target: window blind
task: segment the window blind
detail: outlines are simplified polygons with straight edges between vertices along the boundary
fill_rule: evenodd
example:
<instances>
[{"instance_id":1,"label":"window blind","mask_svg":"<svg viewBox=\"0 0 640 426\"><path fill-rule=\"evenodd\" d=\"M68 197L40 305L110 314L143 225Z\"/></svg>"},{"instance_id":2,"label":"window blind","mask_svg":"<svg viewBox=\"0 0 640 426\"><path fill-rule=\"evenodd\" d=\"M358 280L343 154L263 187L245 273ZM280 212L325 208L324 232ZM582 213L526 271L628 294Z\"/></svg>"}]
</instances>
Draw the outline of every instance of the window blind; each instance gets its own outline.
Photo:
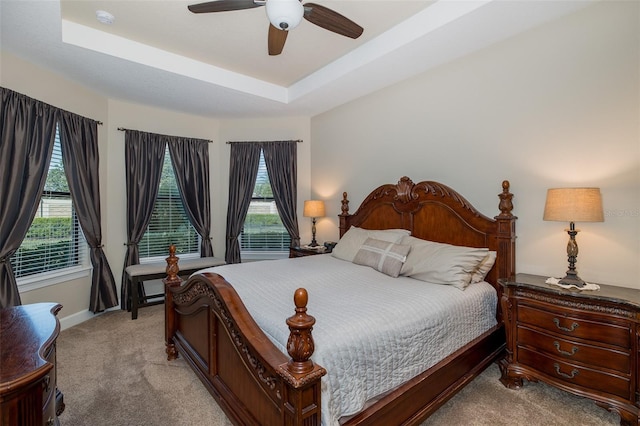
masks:
<instances>
[{"instance_id":1,"label":"window blind","mask_svg":"<svg viewBox=\"0 0 640 426\"><path fill-rule=\"evenodd\" d=\"M86 258L86 246L77 217L74 210L62 161L61 145L59 131L56 127L55 142L43 193L34 219L21 245L11 258L11 262L16 278L83 265Z\"/></svg>"},{"instance_id":2,"label":"window blind","mask_svg":"<svg viewBox=\"0 0 640 426\"><path fill-rule=\"evenodd\" d=\"M288 252L290 243L290 237L280 218L273 195L265 160L261 150L256 182L251 201L240 237L240 245L241 251L249 252L254 251L284 252Z\"/></svg>"},{"instance_id":3,"label":"window blind","mask_svg":"<svg viewBox=\"0 0 640 426\"><path fill-rule=\"evenodd\" d=\"M199 255L199 236L191 224L185 211L179 192L168 147L165 151L164 160L159 189L151 219L143 237L139 244L139 251L141 260L146 258L163 257L168 256L168 249L171 244L175 245L177 254L192 254Z\"/></svg>"}]
</instances>

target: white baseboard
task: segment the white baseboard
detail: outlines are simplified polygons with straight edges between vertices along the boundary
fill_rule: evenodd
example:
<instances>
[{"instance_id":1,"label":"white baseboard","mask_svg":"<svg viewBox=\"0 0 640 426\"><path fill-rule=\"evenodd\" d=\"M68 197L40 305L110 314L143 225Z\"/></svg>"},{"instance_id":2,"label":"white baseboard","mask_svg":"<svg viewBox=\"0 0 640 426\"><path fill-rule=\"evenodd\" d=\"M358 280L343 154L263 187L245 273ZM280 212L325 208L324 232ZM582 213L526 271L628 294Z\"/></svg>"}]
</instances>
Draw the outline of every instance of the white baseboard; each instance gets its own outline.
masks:
<instances>
[{"instance_id":1,"label":"white baseboard","mask_svg":"<svg viewBox=\"0 0 640 426\"><path fill-rule=\"evenodd\" d=\"M60 322L61 330L64 330L100 315L105 312L95 314L88 310L86 310L61 318L60 317ZM119 310L120 306L119 305L104 311L106 312L112 310Z\"/></svg>"}]
</instances>

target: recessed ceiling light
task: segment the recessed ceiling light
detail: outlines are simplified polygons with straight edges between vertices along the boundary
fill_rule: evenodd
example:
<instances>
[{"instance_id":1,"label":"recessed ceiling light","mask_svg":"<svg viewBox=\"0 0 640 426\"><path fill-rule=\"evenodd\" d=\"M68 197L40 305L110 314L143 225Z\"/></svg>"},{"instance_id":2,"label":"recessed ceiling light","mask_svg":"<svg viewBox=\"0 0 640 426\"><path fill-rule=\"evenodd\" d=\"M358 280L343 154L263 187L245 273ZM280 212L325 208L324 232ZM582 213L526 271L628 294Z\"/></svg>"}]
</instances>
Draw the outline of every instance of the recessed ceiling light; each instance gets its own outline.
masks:
<instances>
[{"instance_id":1,"label":"recessed ceiling light","mask_svg":"<svg viewBox=\"0 0 640 426\"><path fill-rule=\"evenodd\" d=\"M109 25L113 24L115 18L111 13L101 10L97 10L96 13L96 17L98 21L104 24Z\"/></svg>"}]
</instances>

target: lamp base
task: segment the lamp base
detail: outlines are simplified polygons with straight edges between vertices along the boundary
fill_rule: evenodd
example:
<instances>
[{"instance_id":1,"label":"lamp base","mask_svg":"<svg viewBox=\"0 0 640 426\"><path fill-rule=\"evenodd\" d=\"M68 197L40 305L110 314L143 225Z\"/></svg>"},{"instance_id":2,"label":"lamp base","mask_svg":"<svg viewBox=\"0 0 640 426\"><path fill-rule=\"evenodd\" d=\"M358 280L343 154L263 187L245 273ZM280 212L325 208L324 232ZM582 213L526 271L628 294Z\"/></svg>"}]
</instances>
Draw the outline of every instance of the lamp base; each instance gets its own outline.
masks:
<instances>
[{"instance_id":1,"label":"lamp base","mask_svg":"<svg viewBox=\"0 0 640 426\"><path fill-rule=\"evenodd\" d=\"M569 268L566 273L566 276L559 281L559 284L566 285L574 285L580 288L584 287L586 284L582 279L578 277L575 266L576 260L577 262L578 248L577 243L575 238L579 230L575 228L574 221L570 222L570 227L567 231L570 237L567 246L567 253L569 265Z\"/></svg>"},{"instance_id":2,"label":"lamp base","mask_svg":"<svg viewBox=\"0 0 640 426\"><path fill-rule=\"evenodd\" d=\"M316 219L314 216L312 219L312 240L310 244L308 245L311 247L317 247L318 245L317 241L316 240Z\"/></svg>"},{"instance_id":3,"label":"lamp base","mask_svg":"<svg viewBox=\"0 0 640 426\"><path fill-rule=\"evenodd\" d=\"M585 286L586 285L585 281L584 281L576 275L568 274L558 282L560 283L558 284L567 285L574 285L577 287L581 288Z\"/></svg>"}]
</instances>

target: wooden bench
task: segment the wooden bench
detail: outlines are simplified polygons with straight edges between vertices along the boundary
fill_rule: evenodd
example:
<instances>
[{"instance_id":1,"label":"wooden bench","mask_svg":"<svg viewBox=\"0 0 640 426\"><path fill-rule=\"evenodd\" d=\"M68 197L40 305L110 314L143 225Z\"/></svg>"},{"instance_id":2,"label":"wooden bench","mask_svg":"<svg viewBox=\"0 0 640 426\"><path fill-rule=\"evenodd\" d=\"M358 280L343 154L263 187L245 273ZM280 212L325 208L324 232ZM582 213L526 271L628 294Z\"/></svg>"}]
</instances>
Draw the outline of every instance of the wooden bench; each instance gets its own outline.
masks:
<instances>
[{"instance_id":1,"label":"wooden bench","mask_svg":"<svg viewBox=\"0 0 640 426\"><path fill-rule=\"evenodd\" d=\"M130 309L133 320L137 319L139 308L149 306L160 304L164 302L164 292L162 293L140 296L141 286L144 290L144 281L158 279L162 279L166 277L167 262L163 261L161 262L147 263L128 266L125 271L130 298ZM227 263L223 259L215 257L206 257L202 258L181 259L179 263L179 276L188 276L201 269L223 265Z\"/></svg>"}]
</instances>

